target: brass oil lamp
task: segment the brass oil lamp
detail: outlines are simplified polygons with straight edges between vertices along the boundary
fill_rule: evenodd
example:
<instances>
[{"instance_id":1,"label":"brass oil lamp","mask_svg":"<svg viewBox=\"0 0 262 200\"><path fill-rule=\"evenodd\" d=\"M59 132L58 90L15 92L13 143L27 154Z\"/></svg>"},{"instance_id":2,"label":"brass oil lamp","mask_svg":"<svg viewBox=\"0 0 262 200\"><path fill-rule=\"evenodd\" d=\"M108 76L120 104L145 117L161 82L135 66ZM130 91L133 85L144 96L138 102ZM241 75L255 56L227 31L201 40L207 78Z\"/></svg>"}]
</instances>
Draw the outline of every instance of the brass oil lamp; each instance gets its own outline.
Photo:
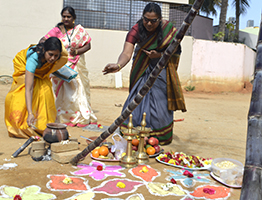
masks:
<instances>
[{"instance_id":1,"label":"brass oil lamp","mask_svg":"<svg viewBox=\"0 0 262 200\"><path fill-rule=\"evenodd\" d=\"M132 154L132 139L135 139L137 134L139 133L139 131L133 128L132 117L133 117L131 113L129 117L129 122L126 129L121 130L124 136L123 137L127 140L127 144L126 155L121 158L120 161L120 166L127 168L131 168L137 166L137 161L136 156Z\"/></svg>"},{"instance_id":2,"label":"brass oil lamp","mask_svg":"<svg viewBox=\"0 0 262 200\"><path fill-rule=\"evenodd\" d=\"M143 118L141 122L141 126L136 127L139 132L140 141L139 142L138 151L136 152L136 156L138 164L143 164L149 162L149 157L144 150L144 137L145 137L149 136L149 132L153 130L152 129L148 127L146 127L146 113L144 112L143 114Z\"/></svg>"}]
</instances>

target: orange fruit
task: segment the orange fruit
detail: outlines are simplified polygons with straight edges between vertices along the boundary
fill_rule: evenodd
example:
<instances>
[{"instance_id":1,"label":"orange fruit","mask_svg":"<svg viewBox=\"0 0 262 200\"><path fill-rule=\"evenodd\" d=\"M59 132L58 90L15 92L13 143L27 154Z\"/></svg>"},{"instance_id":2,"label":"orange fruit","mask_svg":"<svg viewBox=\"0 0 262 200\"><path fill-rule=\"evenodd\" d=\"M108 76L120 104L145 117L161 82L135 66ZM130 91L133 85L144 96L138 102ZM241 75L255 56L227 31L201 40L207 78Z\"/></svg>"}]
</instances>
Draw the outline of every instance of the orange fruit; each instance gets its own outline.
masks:
<instances>
[{"instance_id":1,"label":"orange fruit","mask_svg":"<svg viewBox=\"0 0 262 200\"><path fill-rule=\"evenodd\" d=\"M137 139L132 139L132 145L137 146L139 145L139 140Z\"/></svg>"},{"instance_id":2,"label":"orange fruit","mask_svg":"<svg viewBox=\"0 0 262 200\"><path fill-rule=\"evenodd\" d=\"M151 146L152 147L148 147L146 150L146 153L149 155L154 155L155 153L155 148Z\"/></svg>"},{"instance_id":3,"label":"orange fruit","mask_svg":"<svg viewBox=\"0 0 262 200\"><path fill-rule=\"evenodd\" d=\"M107 156L109 152L108 147L105 146L101 146L98 150L100 155Z\"/></svg>"},{"instance_id":4,"label":"orange fruit","mask_svg":"<svg viewBox=\"0 0 262 200\"><path fill-rule=\"evenodd\" d=\"M99 149L94 149L92 152L92 156L96 158L98 158L100 156L99 151Z\"/></svg>"}]
</instances>

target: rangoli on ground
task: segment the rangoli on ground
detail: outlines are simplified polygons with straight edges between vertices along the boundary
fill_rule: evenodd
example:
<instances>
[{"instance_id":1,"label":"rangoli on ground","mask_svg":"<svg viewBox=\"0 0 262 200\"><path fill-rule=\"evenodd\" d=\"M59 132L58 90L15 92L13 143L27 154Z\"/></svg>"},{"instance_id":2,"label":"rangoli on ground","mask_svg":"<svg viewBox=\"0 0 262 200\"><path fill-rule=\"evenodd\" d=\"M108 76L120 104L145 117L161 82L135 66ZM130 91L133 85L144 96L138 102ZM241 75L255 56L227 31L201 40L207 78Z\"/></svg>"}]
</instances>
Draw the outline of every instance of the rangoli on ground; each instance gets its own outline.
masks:
<instances>
[{"instance_id":1,"label":"rangoli on ground","mask_svg":"<svg viewBox=\"0 0 262 200\"><path fill-rule=\"evenodd\" d=\"M196 171L186 170L181 170L177 171L177 170L164 169L164 171L171 174L171 176L167 177L166 180L171 181L169 180L173 179L177 181L179 180L182 184L184 186L188 188L192 187L194 186L196 182L207 183L208 183L212 180L209 179L210 176L209 173L201 173ZM190 173L193 175L189 176L189 174Z\"/></svg>"},{"instance_id":2,"label":"rangoli on ground","mask_svg":"<svg viewBox=\"0 0 262 200\"><path fill-rule=\"evenodd\" d=\"M99 181L104 180L106 177L111 176L125 177L126 175L123 173L118 171L123 169L125 169L124 168L118 165L105 165L104 163L97 161L93 161L88 165L84 164L80 164L76 166L79 168L83 168L82 169L74 172L70 172L74 175L88 175L94 179L94 180Z\"/></svg>"},{"instance_id":3,"label":"rangoli on ground","mask_svg":"<svg viewBox=\"0 0 262 200\"><path fill-rule=\"evenodd\" d=\"M56 199L56 196L53 194L51 194L40 192L41 188L40 187L35 185L29 186L26 187L21 189L16 187L3 185L3 186L0 187L0 194L1 192L0 200L13 200L16 195L21 197L21 199L28 200L33 200L37 199L46 200Z\"/></svg>"},{"instance_id":4,"label":"rangoli on ground","mask_svg":"<svg viewBox=\"0 0 262 200\"><path fill-rule=\"evenodd\" d=\"M137 194L134 194L125 199L117 198L107 198L101 200L145 200L142 194L141 194L135 193Z\"/></svg>"},{"instance_id":5,"label":"rangoli on ground","mask_svg":"<svg viewBox=\"0 0 262 200\"><path fill-rule=\"evenodd\" d=\"M119 196L128 193L134 193L137 189L139 187L143 185L144 183L140 181L135 181L128 179L111 179L113 180L104 181L100 186L93 188L93 191L96 193L102 193L106 194L110 196Z\"/></svg>"},{"instance_id":6,"label":"rangoli on ground","mask_svg":"<svg viewBox=\"0 0 262 200\"><path fill-rule=\"evenodd\" d=\"M147 187L149 192L153 195L160 196L167 196L171 195L178 196L185 196L188 192L184 190L183 189L182 187L176 184L168 183L169 184L164 183L150 182L152 183L147 183L146 186ZM168 188L167 186L168 184ZM173 186L170 186L171 185Z\"/></svg>"},{"instance_id":7,"label":"rangoli on ground","mask_svg":"<svg viewBox=\"0 0 262 200\"><path fill-rule=\"evenodd\" d=\"M46 185L48 189L49 189L52 191L85 191L90 189L89 185L87 180L81 177L73 177L65 175L47 175L48 178L51 179Z\"/></svg>"},{"instance_id":8,"label":"rangoli on ground","mask_svg":"<svg viewBox=\"0 0 262 200\"><path fill-rule=\"evenodd\" d=\"M93 200L95 196L95 193L92 191L87 191L83 192L76 194L69 198L65 199L66 200Z\"/></svg>"},{"instance_id":9,"label":"rangoli on ground","mask_svg":"<svg viewBox=\"0 0 262 200\"><path fill-rule=\"evenodd\" d=\"M137 165L139 166L130 169L129 172L130 173L135 177L142 179L143 181L150 182L152 181L157 177L161 175L161 173L147 165Z\"/></svg>"},{"instance_id":10,"label":"rangoli on ground","mask_svg":"<svg viewBox=\"0 0 262 200\"><path fill-rule=\"evenodd\" d=\"M207 185L203 186L196 187L194 192L190 193L190 195L196 198L200 198L210 200L214 199L218 200L219 199L223 200L228 198L230 195L231 189L223 186L218 186Z\"/></svg>"}]
</instances>

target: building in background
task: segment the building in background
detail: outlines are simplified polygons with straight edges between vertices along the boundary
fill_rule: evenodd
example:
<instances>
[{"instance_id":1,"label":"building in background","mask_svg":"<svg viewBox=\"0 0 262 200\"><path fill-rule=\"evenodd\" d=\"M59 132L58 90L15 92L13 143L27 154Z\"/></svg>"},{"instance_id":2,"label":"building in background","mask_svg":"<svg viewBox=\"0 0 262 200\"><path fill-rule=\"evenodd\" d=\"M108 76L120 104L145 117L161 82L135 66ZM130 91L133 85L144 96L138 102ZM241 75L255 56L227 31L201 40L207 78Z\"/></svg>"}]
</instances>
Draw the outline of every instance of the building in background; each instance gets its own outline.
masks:
<instances>
[{"instance_id":1,"label":"building in background","mask_svg":"<svg viewBox=\"0 0 262 200\"><path fill-rule=\"evenodd\" d=\"M245 29L240 29L239 32L239 43L241 43L245 44L249 47L254 50L256 50L257 40L258 39L259 27L254 27L254 20L248 20L247 23L247 25ZM233 38L230 39L230 33L231 35L231 36L235 34L235 30L231 31L231 33L227 26L227 25L231 23L232 24L235 26L236 20L235 22L235 17L229 17L226 23L225 30L225 41L228 42L232 42L233 40ZM218 32L218 25L214 26L213 27L213 34L219 33Z\"/></svg>"},{"instance_id":2,"label":"building in background","mask_svg":"<svg viewBox=\"0 0 262 200\"><path fill-rule=\"evenodd\" d=\"M248 20L247 23L246 27L254 27L254 20Z\"/></svg>"},{"instance_id":3,"label":"building in background","mask_svg":"<svg viewBox=\"0 0 262 200\"><path fill-rule=\"evenodd\" d=\"M107 63L115 63L122 50L127 31L141 17L144 6L151 1L145 0L58 0L33 1L31 0L13 1L0 0L0 15L4 20L0 21L1 29L0 33L1 43L4 48L0 48L0 75L12 75L14 70L12 59L22 49L27 48L29 44L35 44L50 30L61 20L60 12L65 5L70 5L76 8L77 19L76 23L81 23L86 29L92 39L91 43L92 49L85 54L86 62L89 72L90 86L101 87L115 87L118 82L117 78L114 73L104 76L102 72ZM255 56L255 52L245 45L232 43L212 41L212 35L213 19L203 16L197 15L188 30L187 34L181 42L182 52L179 63L178 72L182 87L190 85L196 86L196 90L201 91L237 91L242 90L246 82L250 81L253 75ZM172 21L175 27L179 28L188 12L191 7L188 3L188 0L157 0L156 2L161 6L163 14L163 18ZM123 87L129 87L129 74L132 62L130 62L118 73L121 73L120 80Z\"/></svg>"},{"instance_id":4,"label":"building in background","mask_svg":"<svg viewBox=\"0 0 262 200\"><path fill-rule=\"evenodd\" d=\"M113 0L101 0L97 1L89 0L64 0L64 6L72 6L76 11L77 18L76 20L76 24L80 24L86 28L109 30L119 30L126 31L130 30L133 25L141 18L141 12L144 8L148 1L140 0ZM163 18L168 20L173 23L176 28L179 28L182 24L185 17L193 6L186 3L181 3L181 1L171 1L168 4L167 1L158 1L157 4L161 7L162 11ZM187 31L185 35L191 36L197 39L203 39L212 40L213 36L213 19L199 15L197 15L192 24Z\"/></svg>"},{"instance_id":5,"label":"building in background","mask_svg":"<svg viewBox=\"0 0 262 200\"><path fill-rule=\"evenodd\" d=\"M257 43L259 31L259 27L255 27L251 26L253 27L246 27L245 29L241 29L239 32L239 41L240 41L245 44L249 47L254 50L256 50Z\"/></svg>"},{"instance_id":6,"label":"building in background","mask_svg":"<svg viewBox=\"0 0 262 200\"><path fill-rule=\"evenodd\" d=\"M234 17L229 17L228 22L226 23L230 23L235 24L236 22L236 18Z\"/></svg>"}]
</instances>

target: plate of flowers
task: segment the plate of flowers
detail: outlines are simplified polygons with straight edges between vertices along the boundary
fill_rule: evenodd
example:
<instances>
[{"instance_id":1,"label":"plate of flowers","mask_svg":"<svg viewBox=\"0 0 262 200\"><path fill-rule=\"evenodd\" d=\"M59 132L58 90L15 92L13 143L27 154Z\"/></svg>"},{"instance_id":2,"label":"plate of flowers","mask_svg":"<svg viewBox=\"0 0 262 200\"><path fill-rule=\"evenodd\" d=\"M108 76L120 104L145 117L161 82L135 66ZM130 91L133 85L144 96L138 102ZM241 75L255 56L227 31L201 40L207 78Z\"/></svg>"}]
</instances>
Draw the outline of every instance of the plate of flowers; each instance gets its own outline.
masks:
<instances>
[{"instance_id":1,"label":"plate of flowers","mask_svg":"<svg viewBox=\"0 0 262 200\"><path fill-rule=\"evenodd\" d=\"M205 158L193 155L188 155L182 152L176 152L170 151L172 152L168 152L161 154L158 156L156 158L157 161L164 164L175 167L190 170L211 170L211 166L212 158Z\"/></svg>"}]
</instances>

